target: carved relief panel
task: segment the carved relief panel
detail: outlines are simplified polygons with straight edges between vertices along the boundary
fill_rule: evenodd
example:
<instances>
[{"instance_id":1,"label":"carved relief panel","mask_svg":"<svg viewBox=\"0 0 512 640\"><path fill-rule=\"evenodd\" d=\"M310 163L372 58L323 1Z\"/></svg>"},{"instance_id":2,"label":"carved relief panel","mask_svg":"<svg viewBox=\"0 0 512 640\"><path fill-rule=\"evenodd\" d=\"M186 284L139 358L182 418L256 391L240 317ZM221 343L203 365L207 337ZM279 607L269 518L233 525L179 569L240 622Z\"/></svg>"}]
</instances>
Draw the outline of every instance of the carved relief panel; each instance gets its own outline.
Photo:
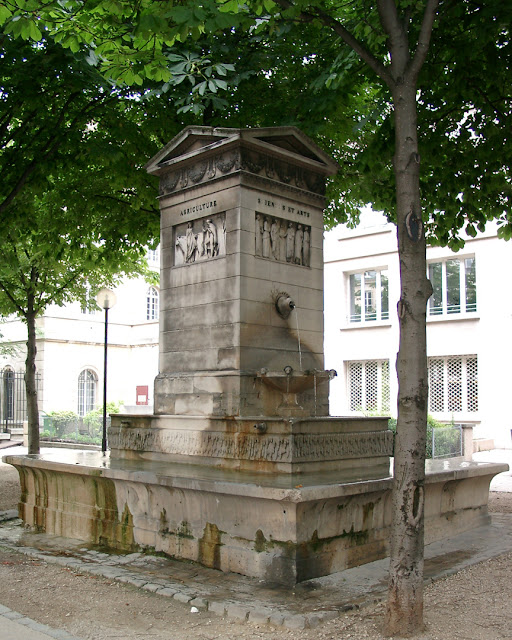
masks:
<instances>
[{"instance_id":1,"label":"carved relief panel","mask_svg":"<svg viewBox=\"0 0 512 640\"><path fill-rule=\"evenodd\" d=\"M174 265L176 266L209 260L226 255L226 237L225 214L221 213L198 219L177 225L174 230Z\"/></svg>"},{"instance_id":2,"label":"carved relief panel","mask_svg":"<svg viewBox=\"0 0 512 640\"><path fill-rule=\"evenodd\" d=\"M260 257L310 267L311 240L311 226L304 224L298 223L268 215L256 213L255 220L255 255Z\"/></svg>"}]
</instances>

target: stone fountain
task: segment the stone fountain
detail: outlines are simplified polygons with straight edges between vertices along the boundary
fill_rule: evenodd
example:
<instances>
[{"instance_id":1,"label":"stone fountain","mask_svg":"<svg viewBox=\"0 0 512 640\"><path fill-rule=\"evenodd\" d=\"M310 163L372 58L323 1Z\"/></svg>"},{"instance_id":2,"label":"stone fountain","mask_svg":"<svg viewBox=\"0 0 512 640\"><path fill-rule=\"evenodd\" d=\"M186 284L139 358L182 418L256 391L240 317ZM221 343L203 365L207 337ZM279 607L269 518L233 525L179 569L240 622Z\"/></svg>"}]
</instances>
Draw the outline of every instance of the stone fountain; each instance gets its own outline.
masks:
<instances>
[{"instance_id":1,"label":"stone fountain","mask_svg":"<svg viewBox=\"0 0 512 640\"><path fill-rule=\"evenodd\" d=\"M20 515L29 527L118 549L149 549L209 566L288 585L384 557L389 540L392 437L386 418L328 417L328 382L336 372L323 370L323 214L326 177L336 172L338 166L306 136L293 127L239 130L189 126L171 141L147 165L148 173L159 177L161 218L160 365L154 391L155 415L114 415L109 433L110 456L94 452L59 451L38 456L9 456L5 459L18 468L22 485ZM426 497L426 541L446 537L486 522L489 480L506 466L460 462L440 464L428 474Z\"/></svg>"}]
</instances>

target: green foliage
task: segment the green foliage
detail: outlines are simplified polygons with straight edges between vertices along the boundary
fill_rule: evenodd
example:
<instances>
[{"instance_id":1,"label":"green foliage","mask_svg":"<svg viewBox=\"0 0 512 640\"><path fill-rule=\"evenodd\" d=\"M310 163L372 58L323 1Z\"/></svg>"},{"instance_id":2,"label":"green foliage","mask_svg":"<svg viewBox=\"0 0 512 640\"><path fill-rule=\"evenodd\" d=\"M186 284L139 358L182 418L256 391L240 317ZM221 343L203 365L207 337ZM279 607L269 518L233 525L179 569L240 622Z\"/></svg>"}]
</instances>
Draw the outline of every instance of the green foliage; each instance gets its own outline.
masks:
<instances>
[{"instance_id":1,"label":"green foliage","mask_svg":"<svg viewBox=\"0 0 512 640\"><path fill-rule=\"evenodd\" d=\"M429 414L427 418L426 447L426 458L432 458L433 454L432 448L433 444L433 430L439 430L436 434L436 451L437 457L453 455L452 451L456 451L460 440L460 433L458 429L450 426L435 419ZM388 422L388 428L394 433L396 433L397 421L395 418L390 418Z\"/></svg>"},{"instance_id":2,"label":"green foliage","mask_svg":"<svg viewBox=\"0 0 512 640\"><path fill-rule=\"evenodd\" d=\"M42 441L46 440L51 441L57 439L61 442L67 442L71 443L84 444L101 445L101 435L90 435L78 433L68 433L61 437L56 436L52 431L48 430L44 430L40 432L40 437Z\"/></svg>"},{"instance_id":3,"label":"green foliage","mask_svg":"<svg viewBox=\"0 0 512 640\"><path fill-rule=\"evenodd\" d=\"M103 412L103 405L89 412L84 416L83 420L85 425L89 427L91 425L96 425L98 420L102 420ZM106 411L108 417L111 414L116 414L120 412L120 408L125 404L121 401L113 402L115 401L111 401L107 402Z\"/></svg>"},{"instance_id":4,"label":"green foliage","mask_svg":"<svg viewBox=\"0 0 512 640\"><path fill-rule=\"evenodd\" d=\"M72 411L67 410L48 412L45 421L45 428L47 424L51 425L50 432L57 437L62 437L70 424L76 425L79 419L78 415Z\"/></svg>"},{"instance_id":5,"label":"green foliage","mask_svg":"<svg viewBox=\"0 0 512 640\"><path fill-rule=\"evenodd\" d=\"M165 105L145 120L145 111L156 99L150 99L144 104L130 92L113 88L85 60L76 58L59 45L42 40L37 46L3 35L1 39L2 64L0 68L0 208L3 220L0 231L3 250L0 256L0 314L16 313L22 320L41 314L49 303L62 304L78 298L84 304L87 291L114 285L122 274L148 274L145 258L146 245L157 242L159 222L156 185L141 166L141 144L148 155L160 148L161 142L150 128L162 118L168 122L167 130L171 136L178 128Z\"/></svg>"},{"instance_id":6,"label":"green foliage","mask_svg":"<svg viewBox=\"0 0 512 640\"><path fill-rule=\"evenodd\" d=\"M0 13L6 31L24 39L39 40L42 27L57 41L73 51L87 51L89 61L115 82L138 86L153 81L160 96L189 84L189 90L177 98L181 111L215 124L268 125L296 124L339 159L341 169L330 185L326 225L357 219L358 206L369 203L395 220L394 176L391 150L394 146L394 118L390 91L361 60L361 55L342 43L336 30L339 25L352 34L361 51L369 53L389 71L388 44L375 4L363 0L348 4L310 0L246 0L206 0L199 5L191 0L176 4L149 1L101 0L86 8L77 0L7 3ZM510 152L511 99L509 90L512 54L512 4L497 1L478 5L465 1L441 4L429 54L419 79L417 106L422 163L421 182L424 215L430 240L457 249L463 245L462 234L474 235L491 218L499 221L501 238L512 237L511 191ZM410 42L417 43L425 3L402 1L396 4L407 22Z\"/></svg>"},{"instance_id":7,"label":"green foliage","mask_svg":"<svg viewBox=\"0 0 512 640\"><path fill-rule=\"evenodd\" d=\"M44 429L40 437L53 438L57 438L60 440L89 444L100 444L102 436L103 414L103 408L100 407L89 412L82 418L72 411L66 410L55 411L49 412L44 419ZM118 413L123 402L107 402L107 416L112 413Z\"/></svg>"},{"instance_id":8,"label":"green foliage","mask_svg":"<svg viewBox=\"0 0 512 640\"><path fill-rule=\"evenodd\" d=\"M19 347L8 342L3 342L3 335L0 331L0 356L3 356L5 358L13 358L19 355L20 351ZM2 321L0 318L0 325Z\"/></svg>"}]
</instances>

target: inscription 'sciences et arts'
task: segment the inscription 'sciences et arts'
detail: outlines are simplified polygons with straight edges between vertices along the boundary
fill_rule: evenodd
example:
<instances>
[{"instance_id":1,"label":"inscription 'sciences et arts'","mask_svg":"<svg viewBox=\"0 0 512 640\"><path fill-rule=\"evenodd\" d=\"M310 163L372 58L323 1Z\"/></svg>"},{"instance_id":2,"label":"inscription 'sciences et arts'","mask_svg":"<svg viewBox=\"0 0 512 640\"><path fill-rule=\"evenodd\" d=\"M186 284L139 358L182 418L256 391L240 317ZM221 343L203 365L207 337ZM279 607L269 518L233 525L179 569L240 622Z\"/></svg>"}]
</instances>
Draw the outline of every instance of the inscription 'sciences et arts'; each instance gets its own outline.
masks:
<instances>
[{"instance_id":1,"label":"inscription 'sciences et arts'","mask_svg":"<svg viewBox=\"0 0 512 640\"><path fill-rule=\"evenodd\" d=\"M174 265L176 266L203 261L225 255L226 251L226 237L225 214L216 214L216 215L199 219L175 226L175 246Z\"/></svg>"},{"instance_id":2,"label":"inscription 'sciences et arts'","mask_svg":"<svg viewBox=\"0 0 512 640\"><path fill-rule=\"evenodd\" d=\"M311 226L259 213L255 214L255 255L260 257L310 267L311 239Z\"/></svg>"}]
</instances>

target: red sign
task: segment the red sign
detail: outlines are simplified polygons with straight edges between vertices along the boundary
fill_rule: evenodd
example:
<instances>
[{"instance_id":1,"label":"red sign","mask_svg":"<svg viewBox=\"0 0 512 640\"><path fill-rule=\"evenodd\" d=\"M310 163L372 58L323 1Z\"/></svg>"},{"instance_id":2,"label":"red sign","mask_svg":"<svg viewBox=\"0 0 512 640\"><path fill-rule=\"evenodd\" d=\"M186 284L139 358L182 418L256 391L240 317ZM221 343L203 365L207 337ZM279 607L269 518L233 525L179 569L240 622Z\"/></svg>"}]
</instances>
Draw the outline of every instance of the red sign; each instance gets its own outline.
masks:
<instances>
[{"instance_id":1,"label":"red sign","mask_svg":"<svg viewBox=\"0 0 512 640\"><path fill-rule=\"evenodd\" d=\"M148 405L149 394L147 385L143 385L145 386L136 386L136 405Z\"/></svg>"}]
</instances>

